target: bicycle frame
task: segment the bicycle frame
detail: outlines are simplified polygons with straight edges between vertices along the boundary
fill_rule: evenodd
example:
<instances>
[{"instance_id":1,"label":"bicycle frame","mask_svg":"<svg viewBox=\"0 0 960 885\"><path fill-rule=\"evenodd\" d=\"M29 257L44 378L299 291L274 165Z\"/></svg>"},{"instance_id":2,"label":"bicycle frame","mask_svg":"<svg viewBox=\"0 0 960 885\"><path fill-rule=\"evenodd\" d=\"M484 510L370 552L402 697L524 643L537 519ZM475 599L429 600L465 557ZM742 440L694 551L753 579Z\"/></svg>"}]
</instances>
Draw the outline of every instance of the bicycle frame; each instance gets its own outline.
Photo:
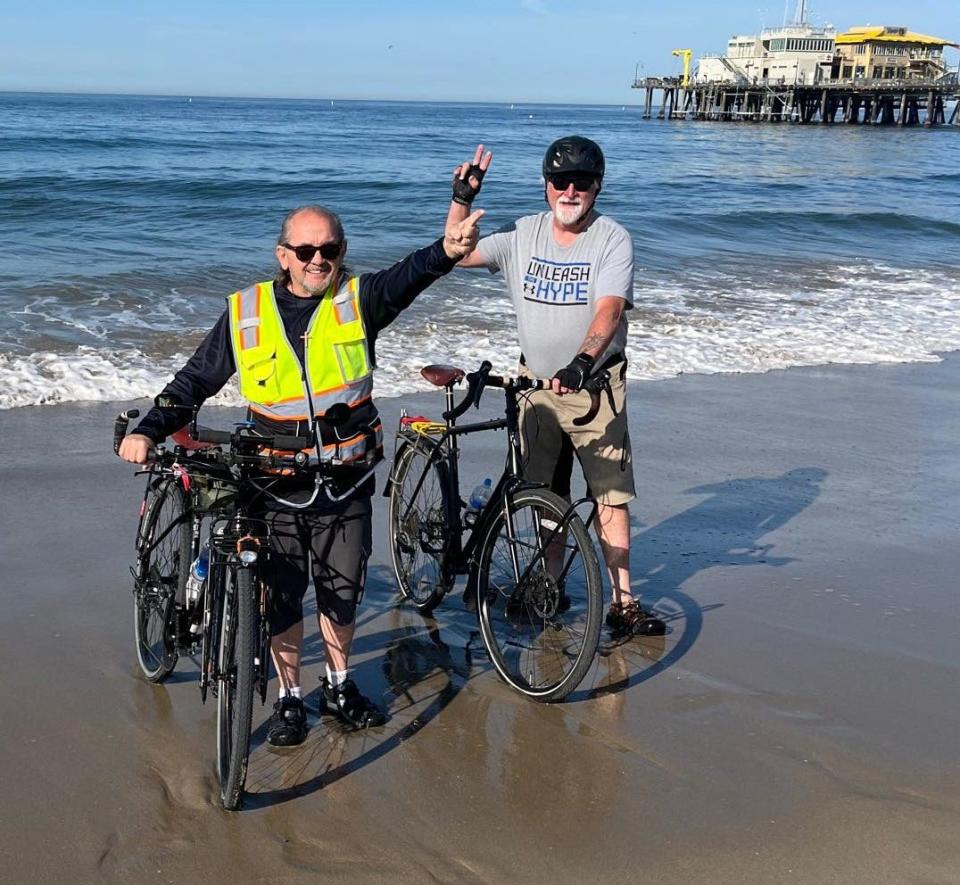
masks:
<instances>
[{"instance_id":1,"label":"bicycle frame","mask_svg":"<svg viewBox=\"0 0 960 885\"><path fill-rule=\"evenodd\" d=\"M523 479L517 390L508 384L503 386L506 402L505 417L457 426L455 416L453 383L445 386L446 419L444 432L438 437L428 436L427 457L403 518L407 516L411 505L434 464L441 461L446 465L444 499L447 510L445 520L450 530L450 547L446 552L444 563L449 578L463 574L471 575L477 563L476 552L491 522L503 511L506 516L508 536L513 542L515 533L510 502L512 495L522 488L539 488L545 486ZM458 466L460 437L481 432L506 429L508 438L508 453L504 469L486 505L474 524L465 526L462 518ZM596 502L589 498L581 498L572 502L560 521L546 538L543 545L544 552L556 538L563 535L571 519L579 513L579 508L585 505L590 509L584 524L589 527L595 518ZM521 574L514 549L510 549L517 582L524 581L540 560L536 557ZM408 444L420 447L424 434L401 430L397 436ZM570 566L569 560L558 575L562 580ZM471 532L464 544L462 535L467 527ZM389 482L384 494L389 495Z\"/></svg>"}]
</instances>

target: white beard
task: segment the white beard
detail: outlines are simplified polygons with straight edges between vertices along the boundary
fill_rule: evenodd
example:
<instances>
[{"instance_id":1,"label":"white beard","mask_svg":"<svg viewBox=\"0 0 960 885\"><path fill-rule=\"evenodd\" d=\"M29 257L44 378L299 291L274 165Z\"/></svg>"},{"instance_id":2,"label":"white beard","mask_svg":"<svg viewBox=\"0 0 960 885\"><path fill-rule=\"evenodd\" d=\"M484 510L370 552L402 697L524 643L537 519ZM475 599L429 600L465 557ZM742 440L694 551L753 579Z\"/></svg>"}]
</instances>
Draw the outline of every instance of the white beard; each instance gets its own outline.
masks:
<instances>
[{"instance_id":1,"label":"white beard","mask_svg":"<svg viewBox=\"0 0 960 885\"><path fill-rule=\"evenodd\" d=\"M554 213L558 221L564 225L573 225L579 220L583 211L583 205L581 200L574 204L565 204L558 201L555 206Z\"/></svg>"}]
</instances>

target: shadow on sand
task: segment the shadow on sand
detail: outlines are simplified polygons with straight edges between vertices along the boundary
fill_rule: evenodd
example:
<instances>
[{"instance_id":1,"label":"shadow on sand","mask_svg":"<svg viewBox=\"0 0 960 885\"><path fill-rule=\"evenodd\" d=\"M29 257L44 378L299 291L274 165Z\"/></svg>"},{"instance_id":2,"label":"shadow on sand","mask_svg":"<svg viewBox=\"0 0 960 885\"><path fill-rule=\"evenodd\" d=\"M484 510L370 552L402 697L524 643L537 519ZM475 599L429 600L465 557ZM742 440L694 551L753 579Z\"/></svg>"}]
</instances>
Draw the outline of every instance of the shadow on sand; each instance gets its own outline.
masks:
<instances>
[{"instance_id":1,"label":"shadow on sand","mask_svg":"<svg viewBox=\"0 0 960 885\"><path fill-rule=\"evenodd\" d=\"M266 745L267 721L251 735L251 751L243 808L250 810L276 805L319 790L386 755L433 720L456 696L470 677L475 634L449 644L441 637L441 624L406 607L398 607L395 601L387 613L390 629L358 636L352 651L357 658L371 651L383 650L382 657L366 660L354 670L359 686L386 706L390 717L386 726L364 732L351 731L333 716L323 715L320 723L314 725L303 745L279 751ZM368 574L367 587L377 595L390 596L393 589L393 573L383 567ZM324 662L322 640L315 634L304 645L303 666ZM321 704L319 686L304 697L308 711L316 714ZM382 611L374 608L365 621L382 615ZM316 610L305 605L305 618L313 617Z\"/></svg>"},{"instance_id":2,"label":"shadow on sand","mask_svg":"<svg viewBox=\"0 0 960 885\"><path fill-rule=\"evenodd\" d=\"M755 477L735 479L688 489L685 494L705 496L699 503L633 536L631 562L635 594L669 624L668 636L615 641L604 635L598 652L599 666L593 686L581 688L566 699L572 702L614 695L653 677L679 661L699 638L704 614L724 604L720 602L702 604L681 590L684 584L697 573L713 567L784 566L793 560L771 555L773 545L760 543L764 536L787 523L816 499L827 472L818 468L798 468L773 478ZM452 605L440 607L440 621L422 617L393 597L386 611L390 629L359 636L353 647L356 658L385 648L382 657L369 658L356 668L357 680L364 690L386 702L391 718L386 727L366 732L347 731L335 718L326 715L300 747L277 751L265 745L266 722L253 733L244 809L252 810L279 804L321 789L383 757L436 718L470 679L475 654L485 659L476 629L475 616ZM368 590L380 598L391 597L394 585L391 570L380 566L368 575ZM304 646L304 667L323 663L322 642L315 633ZM319 688L304 697L309 710L318 711ZM383 615L383 607L369 607L366 622Z\"/></svg>"},{"instance_id":3,"label":"shadow on sand","mask_svg":"<svg viewBox=\"0 0 960 885\"><path fill-rule=\"evenodd\" d=\"M773 544L760 544L761 538L787 523L815 500L827 475L823 468L807 467L793 469L779 476L735 479L687 489L685 494L708 496L701 502L633 536L631 544L631 570L634 595L640 597L645 608L652 609L668 623L668 636L615 641L604 635L598 653L610 679L571 694L568 701L600 697L625 690L659 674L680 660L696 641L703 626L703 614L724 605L720 602L701 604L680 589L696 573L714 567L741 567L757 565L780 567L794 560L771 555Z\"/></svg>"}]
</instances>

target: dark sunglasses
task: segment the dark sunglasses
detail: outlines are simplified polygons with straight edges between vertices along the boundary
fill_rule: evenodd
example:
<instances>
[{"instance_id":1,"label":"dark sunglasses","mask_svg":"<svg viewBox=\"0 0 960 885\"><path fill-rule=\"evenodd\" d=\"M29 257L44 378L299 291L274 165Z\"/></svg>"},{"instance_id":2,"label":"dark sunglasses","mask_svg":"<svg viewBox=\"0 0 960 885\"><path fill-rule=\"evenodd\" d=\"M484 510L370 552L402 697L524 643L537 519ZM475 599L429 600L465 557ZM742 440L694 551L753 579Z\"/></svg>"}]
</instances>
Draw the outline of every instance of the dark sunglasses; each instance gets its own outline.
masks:
<instances>
[{"instance_id":1,"label":"dark sunglasses","mask_svg":"<svg viewBox=\"0 0 960 885\"><path fill-rule=\"evenodd\" d=\"M553 187L559 191L566 191L571 183L578 192L587 192L596 180L594 176L587 175L565 174L549 175L548 180Z\"/></svg>"},{"instance_id":2,"label":"dark sunglasses","mask_svg":"<svg viewBox=\"0 0 960 885\"><path fill-rule=\"evenodd\" d=\"M293 252L298 260L303 263L309 262L318 251L323 259L333 261L340 257L343 247L341 242L329 242L318 246L310 244L304 244L295 246L288 243L280 243L283 247Z\"/></svg>"}]
</instances>

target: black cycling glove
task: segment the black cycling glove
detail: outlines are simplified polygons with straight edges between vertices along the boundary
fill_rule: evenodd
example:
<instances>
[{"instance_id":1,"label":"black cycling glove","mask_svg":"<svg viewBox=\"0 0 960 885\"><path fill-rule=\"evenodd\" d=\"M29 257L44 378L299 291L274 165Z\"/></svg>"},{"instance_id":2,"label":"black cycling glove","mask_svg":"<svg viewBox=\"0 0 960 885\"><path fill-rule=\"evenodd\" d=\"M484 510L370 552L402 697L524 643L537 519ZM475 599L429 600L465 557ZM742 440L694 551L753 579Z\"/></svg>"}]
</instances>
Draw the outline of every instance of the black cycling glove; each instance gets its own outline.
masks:
<instances>
[{"instance_id":1,"label":"black cycling glove","mask_svg":"<svg viewBox=\"0 0 960 885\"><path fill-rule=\"evenodd\" d=\"M455 173L452 184L453 190L453 201L463 205L469 206L480 191L482 180L485 174L485 170L481 169L479 165L471 164L469 168L466 176L462 179ZM475 188L470 182L471 177L475 178L478 183Z\"/></svg>"},{"instance_id":2,"label":"black cycling glove","mask_svg":"<svg viewBox=\"0 0 960 885\"><path fill-rule=\"evenodd\" d=\"M586 384L594 367L595 359L586 353L580 353L565 367L558 370L554 377L560 382L561 386L577 391L582 390Z\"/></svg>"}]
</instances>

